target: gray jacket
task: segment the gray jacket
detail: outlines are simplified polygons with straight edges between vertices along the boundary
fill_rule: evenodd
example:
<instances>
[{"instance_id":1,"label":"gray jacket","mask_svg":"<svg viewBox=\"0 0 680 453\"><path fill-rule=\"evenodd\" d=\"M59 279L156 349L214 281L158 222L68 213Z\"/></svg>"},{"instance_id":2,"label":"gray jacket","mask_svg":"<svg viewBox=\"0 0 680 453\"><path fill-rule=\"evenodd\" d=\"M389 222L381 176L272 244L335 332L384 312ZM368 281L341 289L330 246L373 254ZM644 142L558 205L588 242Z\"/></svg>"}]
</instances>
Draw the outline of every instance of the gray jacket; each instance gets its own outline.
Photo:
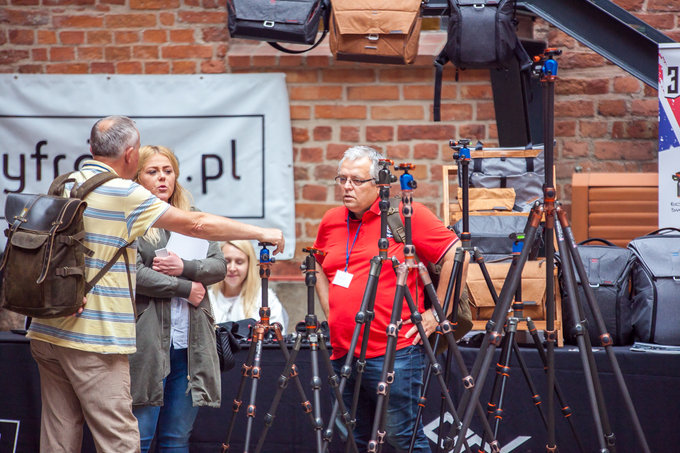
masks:
<instances>
[{"instance_id":1,"label":"gray jacket","mask_svg":"<svg viewBox=\"0 0 680 453\"><path fill-rule=\"evenodd\" d=\"M188 297L191 290L191 282L196 281L208 285L221 281L226 273L226 263L218 243L210 242L207 257L201 260L185 260L182 276L176 277L157 272L151 268L156 249L166 247L170 232L160 230L160 241L156 244L151 244L142 238L138 240L136 297L137 319L136 332L137 352L130 356L131 392L134 406L163 406L163 379L170 373L170 301L172 297ZM187 392L191 392L193 406L219 407L221 396L221 378L215 340L214 320L207 294L197 308L190 304L188 363L189 371Z\"/></svg>"}]
</instances>

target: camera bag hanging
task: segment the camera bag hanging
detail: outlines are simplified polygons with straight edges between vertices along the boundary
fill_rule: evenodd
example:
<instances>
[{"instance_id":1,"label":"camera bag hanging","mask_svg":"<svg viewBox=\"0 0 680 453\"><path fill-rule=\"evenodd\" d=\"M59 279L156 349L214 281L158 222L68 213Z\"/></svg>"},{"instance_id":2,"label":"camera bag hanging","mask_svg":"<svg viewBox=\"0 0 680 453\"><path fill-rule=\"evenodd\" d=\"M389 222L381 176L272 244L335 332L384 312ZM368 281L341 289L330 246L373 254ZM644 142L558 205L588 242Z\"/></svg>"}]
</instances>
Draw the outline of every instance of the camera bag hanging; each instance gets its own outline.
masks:
<instances>
[{"instance_id":1,"label":"camera bag hanging","mask_svg":"<svg viewBox=\"0 0 680 453\"><path fill-rule=\"evenodd\" d=\"M420 12L421 8L421 0L374 0L359 2L352 0L333 0L329 36L329 43L332 54L338 60L352 61L369 63L406 64L413 63L417 55L421 24Z\"/></svg>"},{"instance_id":2,"label":"camera bag hanging","mask_svg":"<svg viewBox=\"0 0 680 453\"><path fill-rule=\"evenodd\" d=\"M265 41L274 48L285 53L298 54L310 51L319 45L328 33L330 8L328 0L227 0L228 16L228 26L231 37ZM280 42L298 44L306 44L311 46L301 50L289 49L279 44ZM322 19L324 25L322 35L317 39L319 24Z\"/></svg>"},{"instance_id":3,"label":"camera bag hanging","mask_svg":"<svg viewBox=\"0 0 680 453\"><path fill-rule=\"evenodd\" d=\"M517 61L523 72L531 67L531 59L523 47L515 31L516 22L515 18L516 0L448 0L450 14L448 19L447 42L435 61L434 121L440 121L441 89L443 68L450 60L458 69L508 69L513 60Z\"/></svg>"}]
</instances>

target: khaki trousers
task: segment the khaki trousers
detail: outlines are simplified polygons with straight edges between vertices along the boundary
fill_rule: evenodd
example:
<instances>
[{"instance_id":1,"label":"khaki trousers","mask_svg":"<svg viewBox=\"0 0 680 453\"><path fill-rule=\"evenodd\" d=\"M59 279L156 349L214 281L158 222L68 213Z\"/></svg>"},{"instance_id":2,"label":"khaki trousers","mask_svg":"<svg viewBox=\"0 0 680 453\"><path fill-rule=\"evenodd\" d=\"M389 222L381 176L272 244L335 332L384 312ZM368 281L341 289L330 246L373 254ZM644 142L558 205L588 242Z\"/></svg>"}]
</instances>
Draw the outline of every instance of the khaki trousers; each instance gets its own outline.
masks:
<instances>
[{"instance_id":1,"label":"khaki trousers","mask_svg":"<svg viewBox=\"0 0 680 453\"><path fill-rule=\"evenodd\" d=\"M140 451L140 441L137 421L132 412L132 400L130 392L129 356L121 354L100 354L61 347L43 341L31 340L31 352L38 365L40 376L42 407L40 445L40 453L72 453L81 451L83 422L86 422L93 436L97 451L104 453L136 453Z\"/></svg>"}]
</instances>

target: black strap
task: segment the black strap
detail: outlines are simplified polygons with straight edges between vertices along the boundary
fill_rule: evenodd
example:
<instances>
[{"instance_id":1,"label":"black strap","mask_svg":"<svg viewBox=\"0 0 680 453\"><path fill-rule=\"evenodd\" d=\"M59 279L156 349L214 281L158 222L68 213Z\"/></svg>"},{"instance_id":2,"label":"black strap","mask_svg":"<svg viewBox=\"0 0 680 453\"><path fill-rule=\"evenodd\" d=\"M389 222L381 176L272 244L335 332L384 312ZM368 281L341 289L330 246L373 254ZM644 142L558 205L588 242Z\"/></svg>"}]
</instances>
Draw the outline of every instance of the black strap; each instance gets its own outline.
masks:
<instances>
[{"instance_id":1,"label":"black strap","mask_svg":"<svg viewBox=\"0 0 680 453\"><path fill-rule=\"evenodd\" d=\"M526 171L529 172L534 172L534 158L532 157L527 157L525 158L526 162Z\"/></svg>"},{"instance_id":2,"label":"black strap","mask_svg":"<svg viewBox=\"0 0 680 453\"><path fill-rule=\"evenodd\" d=\"M90 281L85 283L85 294L89 293L90 291L105 274L110 270L112 266L116 263L119 256L123 255L126 266L126 271L128 275L128 280L131 297L133 295L132 288L132 284L129 269L129 261L127 256L124 252L132 243L131 241L124 246L119 248L114 255L100 271Z\"/></svg>"},{"instance_id":3,"label":"black strap","mask_svg":"<svg viewBox=\"0 0 680 453\"><path fill-rule=\"evenodd\" d=\"M433 118L435 122L439 122L441 119L441 94L442 80L443 68L446 63L450 61L445 51L442 51L434 61L435 69L434 95L433 104Z\"/></svg>"},{"instance_id":4,"label":"black strap","mask_svg":"<svg viewBox=\"0 0 680 453\"><path fill-rule=\"evenodd\" d=\"M608 246L616 247L617 246L613 243L605 239L596 237L592 237L594 238L589 238L578 243L578 245L585 245L592 242L600 242Z\"/></svg>"},{"instance_id":5,"label":"black strap","mask_svg":"<svg viewBox=\"0 0 680 453\"><path fill-rule=\"evenodd\" d=\"M321 6L324 10L322 14L322 18L324 26L321 36L316 42L309 47L305 49L301 50L295 50L284 47L277 42L268 42L269 45L278 50L285 53L292 54L301 54L312 50L318 46L323 40L326 36L329 30L330 14L330 4L329 0L325 0L321 2Z\"/></svg>"},{"instance_id":6,"label":"black strap","mask_svg":"<svg viewBox=\"0 0 680 453\"><path fill-rule=\"evenodd\" d=\"M647 236L655 235L670 232L676 232L680 233L680 229L673 227L667 227L659 229L658 229L647 234Z\"/></svg>"},{"instance_id":7,"label":"black strap","mask_svg":"<svg viewBox=\"0 0 680 453\"><path fill-rule=\"evenodd\" d=\"M473 160L472 158L473 166L473 172L480 173L484 172L483 171L482 165L483 163L483 159L481 158L474 158Z\"/></svg>"}]
</instances>

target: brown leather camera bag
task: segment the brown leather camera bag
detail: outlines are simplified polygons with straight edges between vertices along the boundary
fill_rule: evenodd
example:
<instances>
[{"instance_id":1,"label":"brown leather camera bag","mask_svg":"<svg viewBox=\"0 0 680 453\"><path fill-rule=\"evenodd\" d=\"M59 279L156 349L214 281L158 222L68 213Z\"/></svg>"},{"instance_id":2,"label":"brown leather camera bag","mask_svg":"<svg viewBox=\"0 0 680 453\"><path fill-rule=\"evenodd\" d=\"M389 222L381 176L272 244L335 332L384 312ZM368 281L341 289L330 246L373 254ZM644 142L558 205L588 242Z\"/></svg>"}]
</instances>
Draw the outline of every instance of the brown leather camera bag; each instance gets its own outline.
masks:
<instances>
[{"instance_id":1,"label":"brown leather camera bag","mask_svg":"<svg viewBox=\"0 0 680 453\"><path fill-rule=\"evenodd\" d=\"M420 12L421 0L371 0L367 1L345 0L332 0L331 5L331 19L329 35L331 52L337 60L377 63L408 64L413 62L417 55L421 23Z\"/></svg>"},{"instance_id":2,"label":"brown leather camera bag","mask_svg":"<svg viewBox=\"0 0 680 453\"><path fill-rule=\"evenodd\" d=\"M82 244L85 234L83 223L83 213L87 205L83 200L87 194L103 183L117 177L114 173L105 172L91 178L72 190L69 198L59 197L70 175L61 175L53 182L47 195L14 193L8 195L5 206L5 217L9 224L5 234L8 238L0 268L3 272L0 305L4 308L30 317L51 318L74 314L83 304L83 297L110 268L126 247L120 248L110 262L89 282L84 281L85 255L91 256L93 252Z\"/></svg>"}]
</instances>

